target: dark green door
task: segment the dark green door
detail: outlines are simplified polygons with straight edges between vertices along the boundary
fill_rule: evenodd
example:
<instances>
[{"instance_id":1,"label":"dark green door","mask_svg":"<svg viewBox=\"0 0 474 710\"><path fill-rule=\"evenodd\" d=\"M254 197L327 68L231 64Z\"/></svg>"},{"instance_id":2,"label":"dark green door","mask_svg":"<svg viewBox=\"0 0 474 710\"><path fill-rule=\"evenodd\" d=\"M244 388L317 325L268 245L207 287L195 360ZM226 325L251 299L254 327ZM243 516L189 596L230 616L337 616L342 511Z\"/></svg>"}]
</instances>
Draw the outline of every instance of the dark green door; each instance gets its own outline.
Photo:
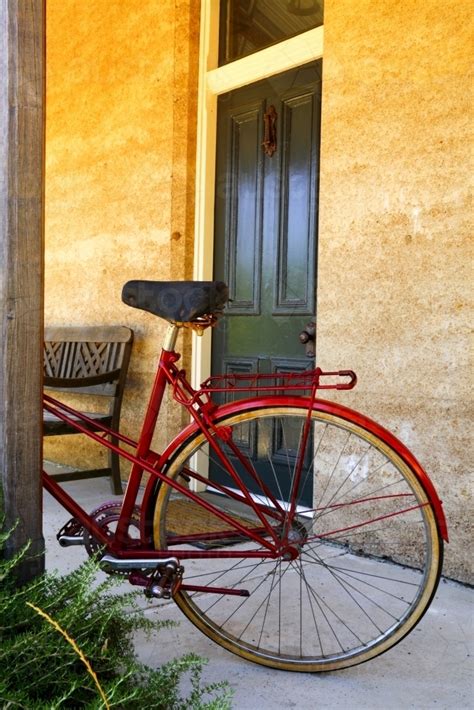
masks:
<instances>
[{"instance_id":1,"label":"dark green door","mask_svg":"<svg viewBox=\"0 0 474 710\"><path fill-rule=\"evenodd\" d=\"M223 280L229 285L231 301L226 310L226 314L213 333L212 366L213 373L281 372L306 369L311 365L299 340L299 334L308 322L315 319L315 311L321 78L320 60L220 96L218 106L214 278ZM258 431L248 431L249 446L258 447ZM210 478L220 479L220 473L211 467ZM310 503L313 487L309 480L307 496Z\"/></svg>"}]
</instances>

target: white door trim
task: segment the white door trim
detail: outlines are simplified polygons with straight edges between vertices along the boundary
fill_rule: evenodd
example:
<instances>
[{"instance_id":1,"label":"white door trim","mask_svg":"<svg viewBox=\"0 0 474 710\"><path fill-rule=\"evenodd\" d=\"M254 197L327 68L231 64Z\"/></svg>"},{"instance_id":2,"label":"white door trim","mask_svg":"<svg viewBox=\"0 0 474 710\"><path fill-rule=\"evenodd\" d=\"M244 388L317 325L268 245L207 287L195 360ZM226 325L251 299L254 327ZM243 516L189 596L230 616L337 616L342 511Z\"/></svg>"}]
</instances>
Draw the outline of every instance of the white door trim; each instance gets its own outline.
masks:
<instances>
[{"instance_id":1,"label":"white door trim","mask_svg":"<svg viewBox=\"0 0 474 710\"><path fill-rule=\"evenodd\" d=\"M218 68L209 70L206 75L207 90L217 95L255 82L268 77L294 68L322 57L323 41L323 25L277 44Z\"/></svg>"}]
</instances>

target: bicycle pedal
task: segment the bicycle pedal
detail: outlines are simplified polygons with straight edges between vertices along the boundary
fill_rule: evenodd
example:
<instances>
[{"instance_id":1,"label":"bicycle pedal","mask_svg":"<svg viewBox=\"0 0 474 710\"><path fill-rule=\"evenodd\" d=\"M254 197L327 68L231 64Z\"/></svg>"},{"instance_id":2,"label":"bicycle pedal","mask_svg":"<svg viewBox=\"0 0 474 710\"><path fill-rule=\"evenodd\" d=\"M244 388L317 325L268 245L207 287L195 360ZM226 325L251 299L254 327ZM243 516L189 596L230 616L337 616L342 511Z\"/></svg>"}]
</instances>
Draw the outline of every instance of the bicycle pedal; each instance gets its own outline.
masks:
<instances>
[{"instance_id":1,"label":"bicycle pedal","mask_svg":"<svg viewBox=\"0 0 474 710\"><path fill-rule=\"evenodd\" d=\"M169 599L172 597L174 591L180 583L183 575L184 569L179 563L177 559L173 559L165 562L157 566L156 570L151 575L147 586L144 593L148 598Z\"/></svg>"},{"instance_id":2,"label":"bicycle pedal","mask_svg":"<svg viewBox=\"0 0 474 710\"><path fill-rule=\"evenodd\" d=\"M71 518L59 531L56 536L60 546L65 547L84 544L84 529L80 522L75 518Z\"/></svg>"}]
</instances>

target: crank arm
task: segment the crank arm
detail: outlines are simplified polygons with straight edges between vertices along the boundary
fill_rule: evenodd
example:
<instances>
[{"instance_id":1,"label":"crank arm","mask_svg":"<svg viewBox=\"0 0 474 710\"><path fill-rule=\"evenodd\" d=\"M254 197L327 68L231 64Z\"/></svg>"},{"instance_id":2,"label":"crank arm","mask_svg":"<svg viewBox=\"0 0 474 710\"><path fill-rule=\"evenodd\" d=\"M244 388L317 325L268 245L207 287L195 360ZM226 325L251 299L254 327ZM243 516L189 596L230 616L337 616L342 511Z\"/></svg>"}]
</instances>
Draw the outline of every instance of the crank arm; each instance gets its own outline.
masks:
<instances>
[{"instance_id":1,"label":"crank arm","mask_svg":"<svg viewBox=\"0 0 474 710\"><path fill-rule=\"evenodd\" d=\"M172 557L158 560L150 558L135 559L117 558L111 555L104 555L100 561L100 567L106 571L108 570L125 572L140 569L147 569L151 570L156 569L158 562L160 566L165 565L170 563L179 567L179 562L176 557Z\"/></svg>"},{"instance_id":2,"label":"crank arm","mask_svg":"<svg viewBox=\"0 0 474 710\"><path fill-rule=\"evenodd\" d=\"M58 537L59 546L63 547L76 546L80 545L84 545L84 538L79 536L70 536L62 535Z\"/></svg>"}]
</instances>

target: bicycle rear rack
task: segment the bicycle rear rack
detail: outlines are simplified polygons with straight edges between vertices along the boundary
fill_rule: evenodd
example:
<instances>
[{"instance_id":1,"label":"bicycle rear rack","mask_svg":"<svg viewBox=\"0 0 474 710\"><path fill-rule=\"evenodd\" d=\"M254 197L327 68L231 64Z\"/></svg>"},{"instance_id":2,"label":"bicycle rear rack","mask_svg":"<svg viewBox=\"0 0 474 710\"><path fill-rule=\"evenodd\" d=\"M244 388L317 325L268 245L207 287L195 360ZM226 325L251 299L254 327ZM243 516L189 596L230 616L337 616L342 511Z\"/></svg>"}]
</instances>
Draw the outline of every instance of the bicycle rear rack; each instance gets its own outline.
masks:
<instances>
[{"instance_id":1,"label":"bicycle rear rack","mask_svg":"<svg viewBox=\"0 0 474 710\"><path fill-rule=\"evenodd\" d=\"M236 393L273 394L277 395L286 394L305 393L309 395L318 390L348 390L354 388L357 382L357 375L351 370L328 371L324 372L319 368L298 372L250 373L242 374L234 373L208 377L200 386L198 390L192 390L186 381L184 371L176 371L176 375L173 381L173 395L175 400L188 407L198 402L202 407L203 401L210 401L212 394L225 393ZM343 380L335 381L337 377Z\"/></svg>"}]
</instances>

